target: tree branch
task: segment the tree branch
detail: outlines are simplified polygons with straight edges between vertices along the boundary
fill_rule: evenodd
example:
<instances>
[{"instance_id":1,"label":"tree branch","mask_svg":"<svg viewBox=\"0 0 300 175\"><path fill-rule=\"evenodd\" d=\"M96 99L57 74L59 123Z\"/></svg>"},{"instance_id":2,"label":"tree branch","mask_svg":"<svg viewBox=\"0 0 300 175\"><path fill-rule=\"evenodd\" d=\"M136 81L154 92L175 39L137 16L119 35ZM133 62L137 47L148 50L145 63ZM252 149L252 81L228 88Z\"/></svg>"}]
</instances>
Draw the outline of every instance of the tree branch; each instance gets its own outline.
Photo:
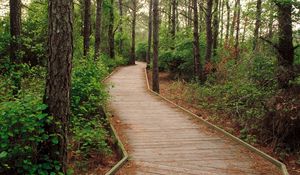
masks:
<instances>
[{"instance_id":1,"label":"tree branch","mask_svg":"<svg viewBox=\"0 0 300 175\"><path fill-rule=\"evenodd\" d=\"M273 47L278 51L279 50L278 45L267 39L263 37L260 37L260 39L261 39L272 46Z\"/></svg>"}]
</instances>

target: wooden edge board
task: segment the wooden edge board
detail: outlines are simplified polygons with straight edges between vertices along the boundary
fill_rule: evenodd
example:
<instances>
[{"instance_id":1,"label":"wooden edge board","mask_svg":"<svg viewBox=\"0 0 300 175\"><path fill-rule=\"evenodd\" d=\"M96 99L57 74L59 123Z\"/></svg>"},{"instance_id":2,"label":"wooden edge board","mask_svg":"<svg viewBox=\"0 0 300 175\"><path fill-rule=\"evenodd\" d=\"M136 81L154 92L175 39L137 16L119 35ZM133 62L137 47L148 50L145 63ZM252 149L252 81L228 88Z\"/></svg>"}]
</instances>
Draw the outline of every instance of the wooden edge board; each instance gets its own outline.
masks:
<instances>
[{"instance_id":1,"label":"wooden edge board","mask_svg":"<svg viewBox=\"0 0 300 175\"><path fill-rule=\"evenodd\" d=\"M205 120L204 119L181 106L178 105L173 102L165 97L153 91L150 87L147 71L147 69L145 69L145 76L148 90L155 95L161 98L165 101L169 103L178 108L184 112L198 119L207 126L215 130L224 135L230 139L236 142L237 142L244 147L249 150L260 156L266 160L270 162L280 169L283 175L289 175L288 171L287 170L286 165L267 154L258 149L251 145L247 143L235 136L226 131L219 127Z\"/></svg>"},{"instance_id":2,"label":"wooden edge board","mask_svg":"<svg viewBox=\"0 0 300 175\"><path fill-rule=\"evenodd\" d=\"M116 174L117 171L128 161L129 157L127 152L120 138L117 133L116 129L114 127L111 123L109 120L109 122L111 131L112 131L113 136L117 141L118 148L120 149L122 153L122 157L123 157L119 162L106 173L104 174L107 175L112 175ZM115 70L110 73L107 77L102 80L102 83L104 83L115 73L120 69L118 68L115 69ZM107 118L108 118L108 114L106 109L104 106L104 112Z\"/></svg>"}]
</instances>

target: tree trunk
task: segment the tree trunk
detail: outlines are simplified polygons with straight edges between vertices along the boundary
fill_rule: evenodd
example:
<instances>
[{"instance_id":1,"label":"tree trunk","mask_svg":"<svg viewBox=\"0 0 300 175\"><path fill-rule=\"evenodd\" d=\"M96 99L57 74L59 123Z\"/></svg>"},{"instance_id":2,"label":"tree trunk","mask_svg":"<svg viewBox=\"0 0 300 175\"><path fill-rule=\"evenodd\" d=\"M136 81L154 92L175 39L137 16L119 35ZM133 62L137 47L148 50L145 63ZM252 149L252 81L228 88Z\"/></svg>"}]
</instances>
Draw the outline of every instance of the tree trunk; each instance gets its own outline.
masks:
<instances>
[{"instance_id":1,"label":"tree trunk","mask_svg":"<svg viewBox=\"0 0 300 175\"><path fill-rule=\"evenodd\" d=\"M84 5L84 56L87 56L89 52L90 42L91 26L91 0L84 0L85 4Z\"/></svg>"},{"instance_id":2,"label":"tree trunk","mask_svg":"<svg viewBox=\"0 0 300 175\"><path fill-rule=\"evenodd\" d=\"M253 48L253 50L255 50L259 47L257 47L259 35L259 32L261 24L261 20L262 6L262 0L257 0L256 11L256 19L254 33Z\"/></svg>"},{"instance_id":3,"label":"tree trunk","mask_svg":"<svg viewBox=\"0 0 300 175\"><path fill-rule=\"evenodd\" d=\"M206 63L205 70L205 74L208 74L210 72L209 68L210 62L211 64L212 51L213 41L212 24L212 14L213 0L207 0L206 20L206 53L205 61Z\"/></svg>"},{"instance_id":4,"label":"tree trunk","mask_svg":"<svg viewBox=\"0 0 300 175\"><path fill-rule=\"evenodd\" d=\"M171 36L173 40L175 40L176 32L176 3L177 5L176 0L172 0L172 12L171 25L172 23L171 30ZM173 42L172 44L174 44Z\"/></svg>"},{"instance_id":5,"label":"tree trunk","mask_svg":"<svg viewBox=\"0 0 300 175\"><path fill-rule=\"evenodd\" d=\"M137 4L136 0L132 0L133 5L132 14L133 12L132 27L132 38L131 53L130 64L133 65L135 64L136 57L135 50L135 39L136 35L135 31L136 29L136 20L137 8Z\"/></svg>"},{"instance_id":6,"label":"tree trunk","mask_svg":"<svg viewBox=\"0 0 300 175\"><path fill-rule=\"evenodd\" d=\"M240 17L241 7L240 0L237 0L237 9L235 10L237 10L236 14L237 13L236 21L237 21L236 26L236 30L235 45L235 59L238 59L239 57L239 42L240 26Z\"/></svg>"},{"instance_id":7,"label":"tree trunk","mask_svg":"<svg viewBox=\"0 0 300 175\"><path fill-rule=\"evenodd\" d=\"M234 12L231 26L230 31L230 42L232 42L234 38L234 33L236 26L237 18L236 20L237 16L237 12L238 4L238 0L235 0Z\"/></svg>"},{"instance_id":8,"label":"tree trunk","mask_svg":"<svg viewBox=\"0 0 300 175\"><path fill-rule=\"evenodd\" d=\"M197 0L193 0L194 18L193 20L194 24L194 31L193 36L194 34L194 40L193 44L194 48L194 75L197 80L202 80L202 75L201 77L202 70L202 66L200 64L200 50L199 35L198 31L199 33L198 26L199 28L198 15L198 7Z\"/></svg>"},{"instance_id":9,"label":"tree trunk","mask_svg":"<svg viewBox=\"0 0 300 175\"><path fill-rule=\"evenodd\" d=\"M294 56L293 40L292 21L292 4L287 2L288 3L285 3L277 2L278 9L278 13L279 35L279 42L277 46L278 52L279 52L278 59L278 77L277 75L279 88L280 88L284 89L289 87L290 85L290 81L294 80L295 78L295 74L293 70Z\"/></svg>"},{"instance_id":10,"label":"tree trunk","mask_svg":"<svg viewBox=\"0 0 300 175\"><path fill-rule=\"evenodd\" d=\"M52 0L48 1L49 9L49 23L48 34L49 38L48 61L48 73L46 85L46 92L44 101L48 106L47 111L49 115L54 117L54 121L45 128L47 133L50 135L54 135L58 137L58 145L50 141L42 146L41 151L42 154L49 156L50 160L58 161L61 166L63 173L65 174L67 170L67 148L68 142L67 135L69 122L70 108L71 73L73 52L73 1L71 0Z\"/></svg>"},{"instance_id":11,"label":"tree trunk","mask_svg":"<svg viewBox=\"0 0 300 175\"><path fill-rule=\"evenodd\" d=\"M121 0L119 0L119 6L120 22L119 31L121 35L121 37L119 43L119 50L120 54L123 54L123 1Z\"/></svg>"},{"instance_id":12,"label":"tree trunk","mask_svg":"<svg viewBox=\"0 0 300 175\"><path fill-rule=\"evenodd\" d=\"M149 5L149 20L148 29L149 27L148 32L148 43L147 54L146 58L147 66L151 65L150 64L151 53L152 39L152 26L153 20L152 22L153 18L152 13L153 8L151 7L153 7L153 3L152 0L150 0Z\"/></svg>"},{"instance_id":13,"label":"tree trunk","mask_svg":"<svg viewBox=\"0 0 300 175\"><path fill-rule=\"evenodd\" d=\"M110 58L114 59L115 57L115 52L114 33L113 29L114 31L114 17L115 19L114 14L114 0L110 0L109 15L109 19L108 34L109 54Z\"/></svg>"},{"instance_id":14,"label":"tree trunk","mask_svg":"<svg viewBox=\"0 0 300 175\"><path fill-rule=\"evenodd\" d=\"M213 24L214 28L213 35L213 55L216 56L217 54L218 41L219 29L219 19L218 10L219 4L219 0L215 0L215 4L213 5L215 5L214 14Z\"/></svg>"},{"instance_id":15,"label":"tree trunk","mask_svg":"<svg viewBox=\"0 0 300 175\"><path fill-rule=\"evenodd\" d=\"M18 53L20 49L20 43L21 27L21 0L10 0L10 33L11 37L10 48L10 56L11 62L16 64L21 62L19 56L18 58Z\"/></svg>"},{"instance_id":16,"label":"tree trunk","mask_svg":"<svg viewBox=\"0 0 300 175\"><path fill-rule=\"evenodd\" d=\"M103 0L97 0L97 4L96 17L95 34L95 59L94 57L95 61L100 55L101 36L101 31L102 15L102 6Z\"/></svg>"},{"instance_id":17,"label":"tree trunk","mask_svg":"<svg viewBox=\"0 0 300 175\"><path fill-rule=\"evenodd\" d=\"M159 38L159 13L158 8L159 0L153 0L153 79L153 91L159 93L159 75L158 62Z\"/></svg>"},{"instance_id":18,"label":"tree trunk","mask_svg":"<svg viewBox=\"0 0 300 175\"><path fill-rule=\"evenodd\" d=\"M274 5L271 5L270 12L269 11L269 16L268 31L268 38L271 39L273 38L273 30L274 16L274 11L272 7Z\"/></svg>"},{"instance_id":19,"label":"tree trunk","mask_svg":"<svg viewBox=\"0 0 300 175\"><path fill-rule=\"evenodd\" d=\"M226 0L227 15L227 19L226 23L227 21L226 28L226 32L225 41L228 46L229 37L230 27L230 9L231 11L230 7L229 0Z\"/></svg>"},{"instance_id":20,"label":"tree trunk","mask_svg":"<svg viewBox=\"0 0 300 175\"><path fill-rule=\"evenodd\" d=\"M223 39L224 35L224 12L225 0L222 0L221 7L220 17L221 19L220 18L221 22L221 29L220 33L221 35L220 37L221 43L222 46L223 42L224 37Z\"/></svg>"}]
</instances>

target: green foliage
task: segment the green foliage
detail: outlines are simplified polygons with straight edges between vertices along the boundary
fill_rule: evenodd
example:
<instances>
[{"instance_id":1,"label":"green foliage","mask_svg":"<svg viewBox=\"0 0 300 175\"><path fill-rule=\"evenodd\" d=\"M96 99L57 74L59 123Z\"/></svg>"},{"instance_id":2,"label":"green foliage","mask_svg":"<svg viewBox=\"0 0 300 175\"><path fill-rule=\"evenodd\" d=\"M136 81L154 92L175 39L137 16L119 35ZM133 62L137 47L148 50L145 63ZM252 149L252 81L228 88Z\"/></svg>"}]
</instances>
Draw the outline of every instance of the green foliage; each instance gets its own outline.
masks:
<instances>
[{"instance_id":1,"label":"green foliage","mask_svg":"<svg viewBox=\"0 0 300 175\"><path fill-rule=\"evenodd\" d=\"M145 61L146 59L148 47L148 43L146 42L141 42L139 43L138 44L136 50L136 56L138 60L140 60Z\"/></svg>"},{"instance_id":2,"label":"green foliage","mask_svg":"<svg viewBox=\"0 0 300 175\"><path fill-rule=\"evenodd\" d=\"M100 119L95 118L90 120L78 117L75 117L72 122L73 128L72 126L73 141L76 144L73 144L73 150L76 150L76 154L86 157L90 156L90 153L100 152L103 155L112 153L111 152L111 150L106 141L109 136L107 132L104 128L102 122L98 120Z\"/></svg>"},{"instance_id":3,"label":"green foliage","mask_svg":"<svg viewBox=\"0 0 300 175\"><path fill-rule=\"evenodd\" d=\"M105 86L101 82L108 74L108 69L105 64L102 63L101 60L95 62L91 59L83 59L79 60L75 60L73 64L75 65L73 71L72 75L71 106L73 113L84 116L92 114L96 114L99 107L105 103L108 96L105 90Z\"/></svg>"},{"instance_id":4,"label":"green foliage","mask_svg":"<svg viewBox=\"0 0 300 175\"><path fill-rule=\"evenodd\" d=\"M41 103L39 99L33 94L28 94L21 98L0 103L0 136L1 140L0 145L0 173L9 174L50 174L54 170L59 171L60 167L58 163L49 159L47 156L43 156L37 157L38 155L39 146L48 142L48 141L57 139L57 135L48 135L44 129L47 124L51 123L53 118L41 112L47 108L47 106Z\"/></svg>"}]
</instances>

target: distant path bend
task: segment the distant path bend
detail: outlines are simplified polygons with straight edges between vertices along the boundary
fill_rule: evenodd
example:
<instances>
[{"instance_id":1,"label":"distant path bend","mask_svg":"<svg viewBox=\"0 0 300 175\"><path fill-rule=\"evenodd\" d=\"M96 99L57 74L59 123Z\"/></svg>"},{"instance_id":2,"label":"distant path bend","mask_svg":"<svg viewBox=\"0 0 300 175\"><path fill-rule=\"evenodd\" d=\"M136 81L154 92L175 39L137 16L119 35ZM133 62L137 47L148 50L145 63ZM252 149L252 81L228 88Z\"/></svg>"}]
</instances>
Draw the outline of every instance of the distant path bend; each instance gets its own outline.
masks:
<instances>
[{"instance_id":1,"label":"distant path bend","mask_svg":"<svg viewBox=\"0 0 300 175\"><path fill-rule=\"evenodd\" d=\"M121 125L126 126L121 130L127 139L130 146L129 154L136 167L134 172L120 174L135 175L133 174L144 175L152 174L163 175L246 175L272 175L279 174L279 170L272 164L246 150L236 143L209 129L204 125L195 123L191 117L178 109L162 100L158 97L150 93L147 89L144 72L145 64L139 63L134 66L123 67L112 76L108 81L113 84L110 93L112 97L110 105L114 115L119 117ZM122 171L126 172L126 168Z\"/></svg>"}]
</instances>

